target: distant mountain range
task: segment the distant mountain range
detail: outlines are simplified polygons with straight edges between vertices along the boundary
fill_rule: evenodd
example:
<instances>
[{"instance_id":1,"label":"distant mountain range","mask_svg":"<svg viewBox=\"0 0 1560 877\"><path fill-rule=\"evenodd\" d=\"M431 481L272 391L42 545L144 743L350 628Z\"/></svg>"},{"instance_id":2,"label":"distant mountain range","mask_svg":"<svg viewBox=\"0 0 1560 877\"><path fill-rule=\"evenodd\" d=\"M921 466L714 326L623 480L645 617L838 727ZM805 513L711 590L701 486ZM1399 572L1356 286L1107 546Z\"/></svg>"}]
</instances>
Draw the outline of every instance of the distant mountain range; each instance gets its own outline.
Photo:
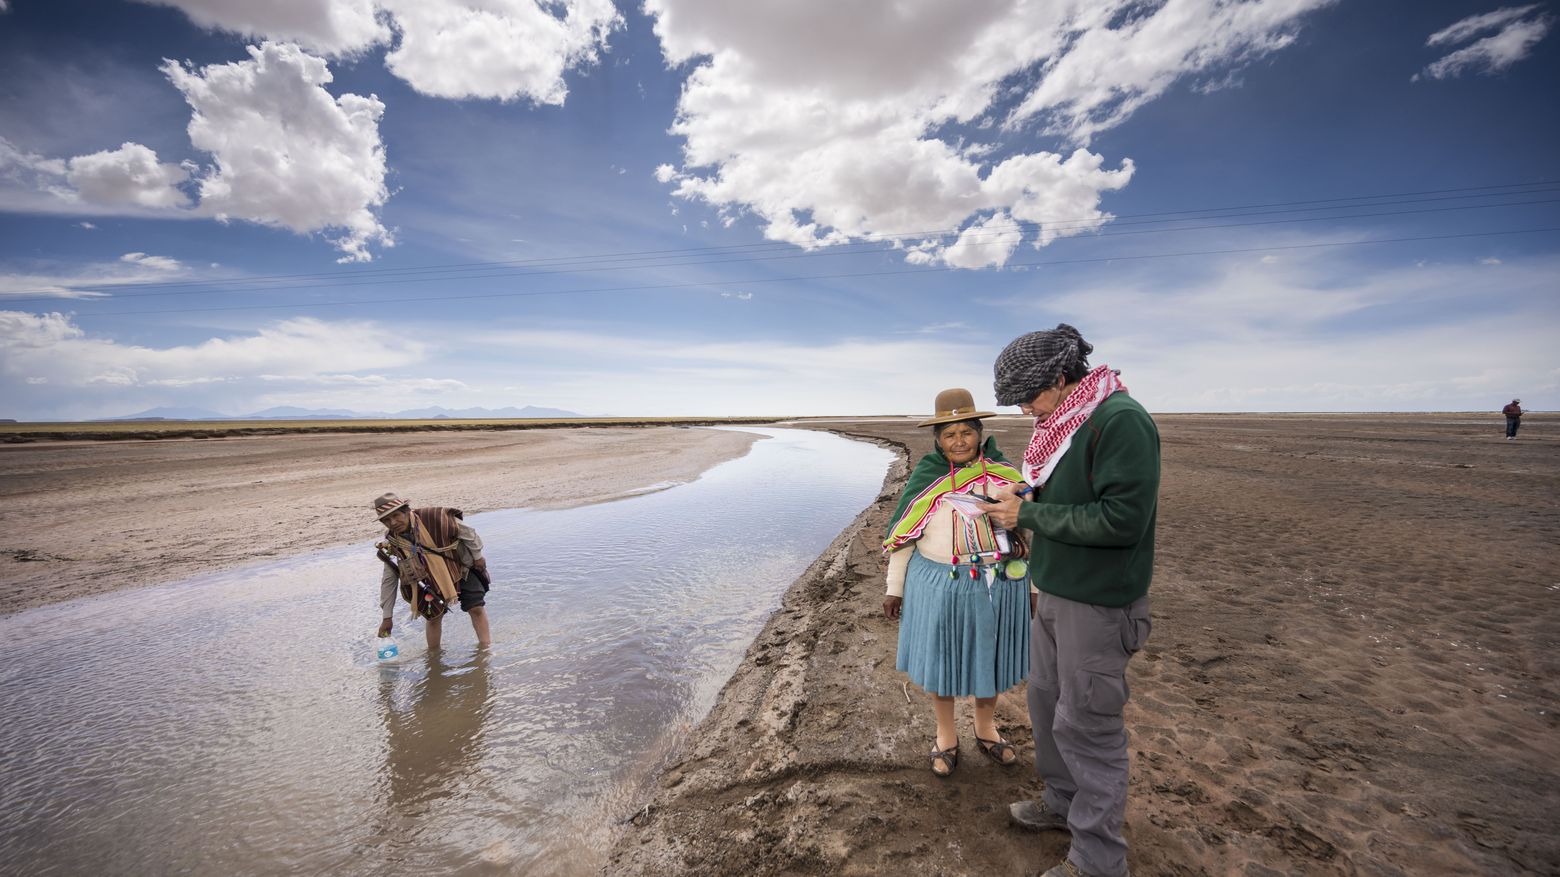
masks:
<instances>
[{"instance_id":1,"label":"distant mountain range","mask_svg":"<svg viewBox=\"0 0 1560 877\"><path fill-rule=\"evenodd\" d=\"M353 419L500 419L522 418L543 419L582 417L578 413L561 409L530 406L493 409L483 408L449 409L437 406L396 412L360 412L343 409L311 409L283 406L241 415L228 415L201 408L159 407L128 415L102 419L116 421L139 420L258 420Z\"/></svg>"}]
</instances>

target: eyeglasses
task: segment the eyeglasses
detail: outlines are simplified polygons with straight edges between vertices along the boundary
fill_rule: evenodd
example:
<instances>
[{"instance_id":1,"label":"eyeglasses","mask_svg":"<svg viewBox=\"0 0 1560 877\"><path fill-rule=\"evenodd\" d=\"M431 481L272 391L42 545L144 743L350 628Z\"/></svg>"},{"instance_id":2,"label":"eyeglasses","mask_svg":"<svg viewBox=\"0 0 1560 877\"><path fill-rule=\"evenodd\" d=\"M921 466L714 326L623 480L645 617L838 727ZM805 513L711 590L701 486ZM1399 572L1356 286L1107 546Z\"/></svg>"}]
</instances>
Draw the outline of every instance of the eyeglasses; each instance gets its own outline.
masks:
<instances>
[{"instance_id":1,"label":"eyeglasses","mask_svg":"<svg viewBox=\"0 0 1560 877\"><path fill-rule=\"evenodd\" d=\"M1060 385L1046 388L1038 393L1027 402L1019 403L1018 407L1024 414L1033 414L1037 403L1046 395L1060 390Z\"/></svg>"}]
</instances>

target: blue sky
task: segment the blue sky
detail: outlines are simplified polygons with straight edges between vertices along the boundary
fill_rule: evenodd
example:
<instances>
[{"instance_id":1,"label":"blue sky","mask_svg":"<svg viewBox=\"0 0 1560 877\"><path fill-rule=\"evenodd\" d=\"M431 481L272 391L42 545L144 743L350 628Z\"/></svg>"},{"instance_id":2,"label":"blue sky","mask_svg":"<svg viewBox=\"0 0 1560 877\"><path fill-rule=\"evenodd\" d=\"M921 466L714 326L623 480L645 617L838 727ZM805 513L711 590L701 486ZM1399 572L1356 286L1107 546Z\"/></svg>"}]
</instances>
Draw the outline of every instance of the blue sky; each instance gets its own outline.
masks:
<instances>
[{"instance_id":1,"label":"blue sky","mask_svg":"<svg viewBox=\"0 0 1560 877\"><path fill-rule=\"evenodd\" d=\"M567 0L305 0L283 6L226 0L0 2L0 418L76 420L175 405L239 414L279 405L359 409L535 405L622 416L922 413L940 388L965 385L989 406L994 355L1015 335L1072 322L1151 411L1493 410L1518 395L1530 409L1560 409L1560 188L1555 5L1324 0L898 3Z\"/></svg>"}]
</instances>

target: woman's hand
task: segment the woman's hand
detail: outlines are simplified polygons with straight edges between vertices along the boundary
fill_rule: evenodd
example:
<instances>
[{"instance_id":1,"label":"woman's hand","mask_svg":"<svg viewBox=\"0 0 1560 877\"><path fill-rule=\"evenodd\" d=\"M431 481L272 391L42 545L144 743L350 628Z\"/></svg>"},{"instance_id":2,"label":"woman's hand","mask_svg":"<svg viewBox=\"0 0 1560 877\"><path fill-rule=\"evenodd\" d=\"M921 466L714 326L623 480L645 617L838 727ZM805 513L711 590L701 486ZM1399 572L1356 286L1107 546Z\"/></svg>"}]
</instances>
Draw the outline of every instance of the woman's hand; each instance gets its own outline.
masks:
<instances>
[{"instance_id":1,"label":"woman's hand","mask_svg":"<svg viewBox=\"0 0 1560 877\"><path fill-rule=\"evenodd\" d=\"M1021 500L1017 492L1024 489L1025 485L1019 484L995 486L988 494L993 498L999 500L999 504L991 506L986 515L1004 529L1013 530L1018 528L1018 516Z\"/></svg>"},{"instance_id":2,"label":"woman's hand","mask_svg":"<svg viewBox=\"0 0 1560 877\"><path fill-rule=\"evenodd\" d=\"M900 596L885 596L883 603L883 610L885 618L892 620L898 619L901 615L902 601Z\"/></svg>"},{"instance_id":3,"label":"woman's hand","mask_svg":"<svg viewBox=\"0 0 1560 877\"><path fill-rule=\"evenodd\" d=\"M384 618L379 628L378 633L378 637L385 637L390 634L393 626L392 618Z\"/></svg>"}]
</instances>

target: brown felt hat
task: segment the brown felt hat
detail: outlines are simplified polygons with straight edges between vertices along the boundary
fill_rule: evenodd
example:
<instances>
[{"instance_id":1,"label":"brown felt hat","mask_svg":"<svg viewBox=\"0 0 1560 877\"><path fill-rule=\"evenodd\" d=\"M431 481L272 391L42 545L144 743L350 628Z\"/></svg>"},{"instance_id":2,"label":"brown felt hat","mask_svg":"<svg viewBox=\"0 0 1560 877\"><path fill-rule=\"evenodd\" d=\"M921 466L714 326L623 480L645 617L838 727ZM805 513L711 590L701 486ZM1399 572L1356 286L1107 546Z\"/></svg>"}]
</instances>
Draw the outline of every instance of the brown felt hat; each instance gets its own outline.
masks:
<instances>
[{"instance_id":1,"label":"brown felt hat","mask_svg":"<svg viewBox=\"0 0 1560 877\"><path fill-rule=\"evenodd\" d=\"M952 388L941 391L937 396L934 405L936 411L933 417L918 424L919 428L964 420L998 416L993 412L977 411L971 391L963 388Z\"/></svg>"},{"instance_id":2,"label":"brown felt hat","mask_svg":"<svg viewBox=\"0 0 1560 877\"><path fill-rule=\"evenodd\" d=\"M372 502L371 507L380 521L394 512L410 505L392 492L388 492L378 497Z\"/></svg>"}]
</instances>

